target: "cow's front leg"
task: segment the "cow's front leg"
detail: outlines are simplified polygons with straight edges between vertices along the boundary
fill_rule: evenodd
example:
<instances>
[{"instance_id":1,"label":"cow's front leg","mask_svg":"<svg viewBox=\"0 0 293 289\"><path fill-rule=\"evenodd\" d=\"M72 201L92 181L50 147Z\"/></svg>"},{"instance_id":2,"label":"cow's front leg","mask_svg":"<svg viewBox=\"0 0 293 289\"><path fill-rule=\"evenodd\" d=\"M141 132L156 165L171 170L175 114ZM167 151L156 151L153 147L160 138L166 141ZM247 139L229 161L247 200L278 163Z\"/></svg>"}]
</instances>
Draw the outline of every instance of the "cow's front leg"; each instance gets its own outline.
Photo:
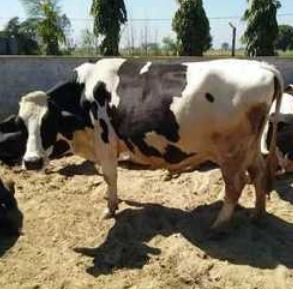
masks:
<instances>
[{"instance_id":1,"label":"cow's front leg","mask_svg":"<svg viewBox=\"0 0 293 289\"><path fill-rule=\"evenodd\" d=\"M106 194L107 204L107 208L104 213L103 216L105 218L111 218L115 216L115 213L118 208L118 204L119 202L117 192L117 159L113 158L109 158L107 159L103 159L100 163L104 179L107 185Z\"/></svg>"}]
</instances>

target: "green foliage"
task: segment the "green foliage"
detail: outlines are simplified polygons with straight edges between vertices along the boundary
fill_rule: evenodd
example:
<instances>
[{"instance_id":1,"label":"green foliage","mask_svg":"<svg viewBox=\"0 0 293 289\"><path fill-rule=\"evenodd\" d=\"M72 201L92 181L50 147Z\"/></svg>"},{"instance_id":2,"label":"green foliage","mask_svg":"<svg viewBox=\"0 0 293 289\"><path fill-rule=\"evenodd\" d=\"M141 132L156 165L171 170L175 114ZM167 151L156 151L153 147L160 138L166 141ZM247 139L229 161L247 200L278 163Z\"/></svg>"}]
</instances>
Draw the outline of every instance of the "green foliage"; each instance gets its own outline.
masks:
<instances>
[{"instance_id":1,"label":"green foliage","mask_svg":"<svg viewBox=\"0 0 293 289\"><path fill-rule=\"evenodd\" d=\"M82 31L81 38L81 46L80 53L83 53L89 56L95 56L99 54L99 48L98 50L99 43L98 38L91 32L87 29L86 29Z\"/></svg>"},{"instance_id":2,"label":"green foliage","mask_svg":"<svg viewBox=\"0 0 293 289\"><path fill-rule=\"evenodd\" d=\"M17 46L18 54L31 55L39 54L40 53L40 49L36 39L37 37L35 31L35 23L33 19L25 20L27 21L20 22L18 17L13 17L15 18L10 19L6 25L3 32L4 35L10 38L14 38L16 40Z\"/></svg>"},{"instance_id":3,"label":"green foliage","mask_svg":"<svg viewBox=\"0 0 293 289\"><path fill-rule=\"evenodd\" d=\"M177 37L179 52L180 55L193 56L191 55L202 56L203 52L209 49L211 46L212 39L210 33L210 28L209 21L206 15L203 5L202 0L177 0L180 6L176 13L172 23L173 29L177 34Z\"/></svg>"},{"instance_id":4,"label":"green foliage","mask_svg":"<svg viewBox=\"0 0 293 289\"><path fill-rule=\"evenodd\" d=\"M164 37L162 41L163 43L162 47L163 53L164 55L171 56L176 56L177 54L178 49L176 41L169 37Z\"/></svg>"},{"instance_id":5,"label":"green foliage","mask_svg":"<svg viewBox=\"0 0 293 289\"><path fill-rule=\"evenodd\" d=\"M279 28L279 33L276 45L276 48L281 50L283 51L292 50L293 48L293 27L289 25L280 25Z\"/></svg>"},{"instance_id":6,"label":"green foliage","mask_svg":"<svg viewBox=\"0 0 293 289\"><path fill-rule=\"evenodd\" d=\"M101 35L104 36L101 46L101 51L103 55L119 55L119 45L121 25L127 22L127 14L125 5L124 0L93 0L91 8L91 14L94 18L94 33L97 37Z\"/></svg>"},{"instance_id":7,"label":"green foliage","mask_svg":"<svg viewBox=\"0 0 293 289\"><path fill-rule=\"evenodd\" d=\"M275 55L274 46L276 42L278 35L277 10L282 6L278 0L247 0L249 5L248 9L245 11L243 19L247 22L247 27L243 37L243 42L246 43L246 53L250 56L270 56Z\"/></svg>"},{"instance_id":8,"label":"green foliage","mask_svg":"<svg viewBox=\"0 0 293 289\"><path fill-rule=\"evenodd\" d=\"M62 16L60 8L58 4L60 0L22 0L27 12L31 19L34 19L36 25L35 29L38 36L41 39L42 43L43 52L47 55L56 55L60 54L60 44L66 44L66 35L70 28L70 21L64 13Z\"/></svg>"}]
</instances>

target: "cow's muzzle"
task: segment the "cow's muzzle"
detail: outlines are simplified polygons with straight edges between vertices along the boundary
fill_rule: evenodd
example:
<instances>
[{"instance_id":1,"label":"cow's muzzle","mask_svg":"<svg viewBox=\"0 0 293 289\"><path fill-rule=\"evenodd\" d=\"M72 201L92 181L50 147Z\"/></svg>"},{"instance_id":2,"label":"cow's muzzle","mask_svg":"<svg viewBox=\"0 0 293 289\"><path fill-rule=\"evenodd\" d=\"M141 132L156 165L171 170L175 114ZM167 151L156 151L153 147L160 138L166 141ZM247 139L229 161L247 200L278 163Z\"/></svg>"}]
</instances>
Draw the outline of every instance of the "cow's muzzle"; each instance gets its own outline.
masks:
<instances>
[{"instance_id":1,"label":"cow's muzzle","mask_svg":"<svg viewBox=\"0 0 293 289\"><path fill-rule=\"evenodd\" d=\"M30 159L24 159L24 166L26 170L41 170L43 168L44 164L44 160L41 158L32 158Z\"/></svg>"}]
</instances>

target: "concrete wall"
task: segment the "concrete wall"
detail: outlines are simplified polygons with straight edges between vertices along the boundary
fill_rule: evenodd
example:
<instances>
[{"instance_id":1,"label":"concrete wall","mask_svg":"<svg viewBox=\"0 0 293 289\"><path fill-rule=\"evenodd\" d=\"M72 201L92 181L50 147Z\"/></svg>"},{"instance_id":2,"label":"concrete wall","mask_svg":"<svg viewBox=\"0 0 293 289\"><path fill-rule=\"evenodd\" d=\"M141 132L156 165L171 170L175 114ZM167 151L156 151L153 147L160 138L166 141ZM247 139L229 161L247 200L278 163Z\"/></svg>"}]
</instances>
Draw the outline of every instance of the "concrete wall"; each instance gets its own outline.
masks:
<instances>
[{"instance_id":1,"label":"concrete wall","mask_svg":"<svg viewBox=\"0 0 293 289\"><path fill-rule=\"evenodd\" d=\"M80 64L89 60L88 58L56 57L0 57L0 119L7 116L12 113L16 113L18 109L18 101L22 95L33 90L46 90L61 80L66 78L66 76L72 69ZM264 58L265 61L275 64L280 70L283 73L286 83L293 83L293 59L286 59ZM201 58L185 58L184 61L201 61L207 59ZM177 61L180 59L174 59L170 60L165 58L164 61Z\"/></svg>"},{"instance_id":2,"label":"concrete wall","mask_svg":"<svg viewBox=\"0 0 293 289\"><path fill-rule=\"evenodd\" d=\"M77 58L33 57L15 57L0 57L0 117L2 118L12 113L16 113L18 109L18 103L21 96L28 92L35 90L46 90L58 82L66 77L66 76L73 68L86 61L88 59Z\"/></svg>"}]
</instances>

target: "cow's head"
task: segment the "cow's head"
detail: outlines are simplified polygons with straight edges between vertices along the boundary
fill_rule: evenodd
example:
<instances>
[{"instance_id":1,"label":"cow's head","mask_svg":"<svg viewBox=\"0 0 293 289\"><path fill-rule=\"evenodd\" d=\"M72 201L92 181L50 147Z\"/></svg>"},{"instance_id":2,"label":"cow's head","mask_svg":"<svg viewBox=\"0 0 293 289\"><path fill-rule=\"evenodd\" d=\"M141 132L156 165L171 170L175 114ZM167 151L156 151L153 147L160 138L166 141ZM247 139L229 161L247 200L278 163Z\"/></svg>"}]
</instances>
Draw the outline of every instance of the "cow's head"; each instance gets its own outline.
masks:
<instances>
[{"instance_id":1,"label":"cow's head","mask_svg":"<svg viewBox=\"0 0 293 289\"><path fill-rule=\"evenodd\" d=\"M25 153L23 159L23 164L24 168L32 170L43 170L48 163L49 157L53 151L54 147L56 148L56 141L60 139L59 136L70 143L73 139L73 135L77 130L81 131L88 127L92 128L91 121L89 115L90 103L85 96L85 83L95 65L86 62L74 70L72 74L68 76L68 79L58 84L46 92L40 91L36 91L28 94L22 97L18 116L23 121L28 135Z\"/></svg>"},{"instance_id":2,"label":"cow's head","mask_svg":"<svg viewBox=\"0 0 293 289\"><path fill-rule=\"evenodd\" d=\"M49 157L53 150L53 148L57 138L59 117L59 113L57 109L49 100L47 94L41 91L36 91L26 95L21 99L19 113L19 117L23 121L27 131L28 136L26 144L26 149L23 158L23 165L26 169L33 170L42 170L48 162Z\"/></svg>"},{"instance_id":3,"label":"cow's head","mask_svg":"<svg viewBox=\"0 0 293 289\"><path fill-rule=\"evenodd\" d=\"M23 158L23 168L30 170L40 170L44 169L48 163L50 158L62 155L70 150L68 146L64 142L70 143L74 132L78 130L81 130L86 126L84 118L76 114L64 110L58 106L58 104L43 91L36 91L21 97L19 112L18 116L24 124L27 134L26 148Z\"/></svg>"}]
</instances>

